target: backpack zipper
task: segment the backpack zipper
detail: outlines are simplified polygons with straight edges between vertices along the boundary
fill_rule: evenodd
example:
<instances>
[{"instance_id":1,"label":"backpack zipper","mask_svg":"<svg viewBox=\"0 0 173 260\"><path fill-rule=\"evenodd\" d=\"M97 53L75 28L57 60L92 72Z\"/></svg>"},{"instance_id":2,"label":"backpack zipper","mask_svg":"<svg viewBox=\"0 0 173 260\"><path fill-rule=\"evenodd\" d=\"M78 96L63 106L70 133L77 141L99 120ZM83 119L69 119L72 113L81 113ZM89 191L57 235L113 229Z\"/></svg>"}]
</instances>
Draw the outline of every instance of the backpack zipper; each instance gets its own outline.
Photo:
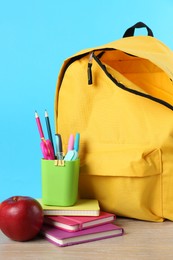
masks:
<instances>
[{"instance_id":1,"label":"backpack zipper","mask_svg":"<svg viewBox=\"0 0 173 260\"><path fill-rule=\"evenodd\" d=\"M88 66L88 85L92 85L92 65L93 57L93 53L92 51L89 57Z\"/></svg>"},{"instance_id":2,"label":"backpack zipper","mask_svg":"<svg viewBox=\"0 0 173 260\"><path fill-rule=\"evenodd\" d=\"M173 110L173 106L165 101L158 98L152 96L148 94L143 93L133 89L126 87L126 86L119 82L107 71L106 67L100 60L97 56L96 57L93 51L92 53L92 60L94 57L94 59L104 72L109 78L112 81L120 88L133 94L149 99L155 102L159 103L172 110ZM92 77L91 65L90 68L90 73Z\"/></svg>"}]
</instances>

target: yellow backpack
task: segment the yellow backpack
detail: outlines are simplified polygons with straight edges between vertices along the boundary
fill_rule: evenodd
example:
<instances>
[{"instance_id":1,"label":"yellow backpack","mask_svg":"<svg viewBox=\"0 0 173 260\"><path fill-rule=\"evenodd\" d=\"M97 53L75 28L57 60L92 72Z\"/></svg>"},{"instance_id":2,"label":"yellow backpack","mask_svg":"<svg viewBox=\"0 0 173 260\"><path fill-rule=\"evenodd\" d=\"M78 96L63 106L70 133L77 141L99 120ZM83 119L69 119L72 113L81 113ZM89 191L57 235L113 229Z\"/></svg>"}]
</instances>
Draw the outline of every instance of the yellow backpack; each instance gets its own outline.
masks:
<instances>
[{"instance_id":1,"label":"yellow backpack","mask_svg":"<svg viewBox=\"0 0 173 260\"><path fill-rule=\"evenodd\" d=\"M62 135L64 146L67 147L68 139L71 133L80 132L81 137L80 144L80 169L79 192L81 198L94 198L98 199L101 209L122 216L144 220L161 222L165 219L173 220L173 90L173 52L161 42L153 36L151 29L143 23L139 22L127 30L121 39L101 46L84 50L67 59L64 63L60 72L56 89L55 104L55 113L56 131ZM135 29L145 27L148 32L148 36L134 36Z\"/></svg>"}]
</instances>

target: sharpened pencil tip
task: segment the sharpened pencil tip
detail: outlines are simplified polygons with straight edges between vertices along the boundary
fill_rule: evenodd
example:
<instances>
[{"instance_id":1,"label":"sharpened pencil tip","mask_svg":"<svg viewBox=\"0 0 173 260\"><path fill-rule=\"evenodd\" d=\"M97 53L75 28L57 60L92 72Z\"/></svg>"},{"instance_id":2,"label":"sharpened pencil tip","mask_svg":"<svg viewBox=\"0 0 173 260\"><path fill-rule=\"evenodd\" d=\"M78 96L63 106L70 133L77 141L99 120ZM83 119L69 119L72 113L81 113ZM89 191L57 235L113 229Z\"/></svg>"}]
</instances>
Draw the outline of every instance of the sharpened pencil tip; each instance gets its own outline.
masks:
<instances>
[{"instance_id":1,"label":"sharpened pencil tip","mask_svg":"<svg viewBox=\"0 0 173 260\"><path fill-rule=\"evenodd\" d=\"M45 117L48 117L48 113L46 109L45 110Z\"/></svg>"},{"instance_id":2,"label":"sharpened pencil tip","mask_svg":"<svg viewBox=\"0 0 173 260\"><path fill-rule=\"evenodd\" d=\"M35 117L38 117L38 114L36 110L35 111Z\"/></svg>"}]
</instances>

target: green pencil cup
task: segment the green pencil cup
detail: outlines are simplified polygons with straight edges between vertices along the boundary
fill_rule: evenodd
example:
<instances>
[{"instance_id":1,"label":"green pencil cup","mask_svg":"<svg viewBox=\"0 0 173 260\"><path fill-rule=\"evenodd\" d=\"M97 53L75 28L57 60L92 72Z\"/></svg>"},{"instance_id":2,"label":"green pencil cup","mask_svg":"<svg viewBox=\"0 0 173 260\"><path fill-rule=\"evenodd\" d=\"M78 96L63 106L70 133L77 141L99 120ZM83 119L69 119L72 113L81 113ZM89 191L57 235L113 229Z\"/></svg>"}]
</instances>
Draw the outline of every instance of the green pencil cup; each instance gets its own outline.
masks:
<instances>
[{"instance_id":1,"label":"green pencil cup","mask_svg":"<svg viewBox=\"0 0 173 260\"><path fill-rule=\"evenodd\" d=\"M63 165L59 165L53 160L46 160L42 159L41 162L41 166L42 188L42 198L43 204L53 206L71 206L75 204L77 200L78 196L78 189L79 171L80 161L79 159L72 161L65 161L64 160Z\"/></svg>"}]
</instances>

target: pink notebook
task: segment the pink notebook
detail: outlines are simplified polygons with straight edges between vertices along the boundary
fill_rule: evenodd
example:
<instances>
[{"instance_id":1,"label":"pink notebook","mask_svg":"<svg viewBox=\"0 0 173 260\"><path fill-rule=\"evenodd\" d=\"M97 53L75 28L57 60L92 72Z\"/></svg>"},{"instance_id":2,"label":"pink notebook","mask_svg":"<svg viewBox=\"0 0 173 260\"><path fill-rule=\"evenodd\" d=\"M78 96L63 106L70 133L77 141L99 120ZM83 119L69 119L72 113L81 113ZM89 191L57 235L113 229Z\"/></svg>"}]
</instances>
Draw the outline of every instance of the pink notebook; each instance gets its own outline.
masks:
<instances>
[{"instance_id":1,"label":"pink notebook","mask_svg":"<svg viewBox=\"0 0 173 260\"><path fill-rule=\"evenodd\" d=\"M51 225L67 231L72 232L85 229L88 228L104 224L112 222L115 220L115 215L110 213L104 212L100 212L100 215L98 216L45 216L44 219L44 223L49 224Z\"/></svg>"},{"instance_id":2,"label":"pink notebook","mask_svg":"<svg viewBox=\"0 0 173 260\"><path fill-rule=\"evenodd\" d=\"M123 228L120 227L111 223L106 224L95 227L93 227L88 229L75 232L70 232L62 230L59 229L52 226L46 225L44 224L41 230L41 232L46 239L55 244L59 246L68 246L76 244L84 243L98 240L110 238L123 235L124 231Z\"/></svg>"}]
</instances>

